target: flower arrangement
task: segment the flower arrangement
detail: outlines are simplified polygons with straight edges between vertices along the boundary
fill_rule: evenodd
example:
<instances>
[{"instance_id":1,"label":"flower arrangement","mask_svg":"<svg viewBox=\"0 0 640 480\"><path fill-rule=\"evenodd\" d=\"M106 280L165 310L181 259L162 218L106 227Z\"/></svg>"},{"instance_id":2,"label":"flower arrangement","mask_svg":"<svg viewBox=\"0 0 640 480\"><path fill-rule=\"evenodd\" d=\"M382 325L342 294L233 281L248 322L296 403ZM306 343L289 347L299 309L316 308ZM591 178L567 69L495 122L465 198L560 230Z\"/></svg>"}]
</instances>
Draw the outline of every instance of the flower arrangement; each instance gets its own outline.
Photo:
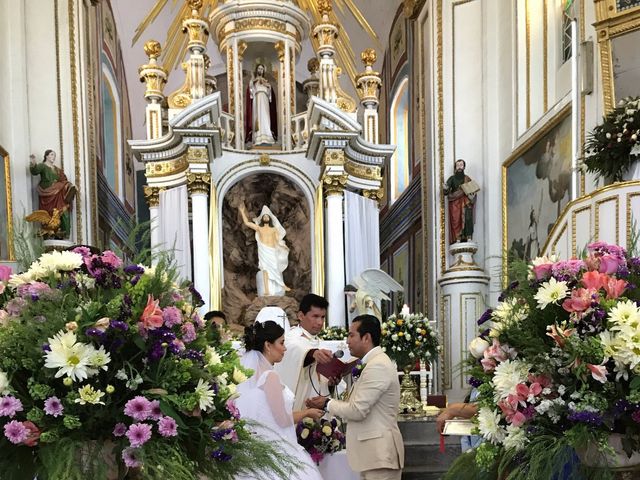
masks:
<instances>
[{"instance_id":1,"label":"flower arrangement","mask_svg":"<svg viewBox=\"0 0 640 480\"><path fill-rule=\"evenodd\" d=\"M313 461L318 465L325 455L337 452L345 448L346 441L344 433L340 430L341 426L340 420L334 417L330 420L323 418L317 421L309 417L305 417L296 425L296 431L298 442L310 455Z\"/></svg>"},{"instance_id":2,"label":"flower arrangement","mask_svg":"<svg viewBox=\"0 0 640 480\"><path fill-rule=\"evenodd\" d=\"M348 334L348 330L343 327L337 327L329 327L322 330L318 335L318 337L324 340L332 340L343 341L347 338Z\"/></svg>"},{"instance_id":3,"label":"flower arrangement","mask_svg":"<svg viewBox=\"0 0 640 480\"><path fill-rule=\"evenodd\" d=\"M428 319L420 313L411 314L406 311L397 315L391 315L381 324L382 332L381 347L400 368L413 367L418 359L427 361L437 358L439 348L437 334L432 328Z\"/></svg>"},{"instance_id":4,"label":"flower arrangement","mask_svg":"<svg viewBox=\"0 0 640 480\"><path fill-rule=\"evenodd\" d=\"M478 430L486 441L473 453L477 465L487 472L500 466L500 478L514 479L537 478L570 478L571 471L580 469L587 477L590 471L585 465L584 449L595 448L605 458L613 452L608 442L611 434L623 434L622 446L627 455L640 451L640 309L640 258L631 258L622 247L598 242L588 246L585 258L562 261L545 257L535 259L527 270L520 268L515 280L503 293L496 308L485 312L478 323L487 329L470 344L470 384L478 389ZM598 470L593 478L606 478L607 471ZM556 477L563 470L564 476Z\"/></svg>"},{"instance_id":5,"label":"flower arrangement","mask_svg":"<svg viewBox=\"0 0 640 480\"><path fill-rule=\"evenodd\" d=\"M110 250L95 255L83 246L70 251L45 253L24 273L1 277L0 288L0 416L0 469L7 478L76 479L124 478L128 471L137 471L137 478L157 478L162 475L181 480L202 478L230 479L241 470L268 469L282 474L283 461L274 448L251 436L232 401L237 385L251 373L244 370L229 343L220 343L217 329L205 325L195 310L201 300L191 285L178 286L174 281L174 270L163 259L154 267L125 263Z\"/></svg>"},{"instance_id":6,"label":"flower arrangement","mask_svg":"<svg viewBox=\"0 0 640 480\"><path fill-rule=\"evenodd\" d=\"M584 165L587 171L620 182L624 173L628 171L632 163L640 157L640 147L638 142L640 135L640 97L623 99L616 108L604 117L603 123L595 127L590 134L585 146L587 156L584 161Z\"/></svg>"}]
</instances>

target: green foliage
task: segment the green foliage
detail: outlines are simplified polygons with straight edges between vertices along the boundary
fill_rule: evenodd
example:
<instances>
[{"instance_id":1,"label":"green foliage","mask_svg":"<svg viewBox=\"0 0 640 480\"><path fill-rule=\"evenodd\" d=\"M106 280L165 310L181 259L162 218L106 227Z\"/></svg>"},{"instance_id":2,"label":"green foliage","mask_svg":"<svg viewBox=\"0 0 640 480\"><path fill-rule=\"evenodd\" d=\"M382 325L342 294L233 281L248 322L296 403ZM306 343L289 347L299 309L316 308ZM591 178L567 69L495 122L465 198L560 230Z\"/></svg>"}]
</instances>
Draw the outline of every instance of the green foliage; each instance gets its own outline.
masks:
<instances>
[{"instance_id":1,"label":"green foliage","mask_svg":"<svg viewBox=\"0 0 640 480\"><path fill-rule=\"evenodd\" d=\"M627 98L613 110L604 117L603 123L595 127L588 137L585 146L587 156L584 160L584 164L588 172L595 173L597 177L604 177L613 181L621 181L623 176L638 157L638 153L632 154L632 149L638 145L638 132L640 128L640 97Z\"/></svg>"},{"instance_id":2,"label":"green foliage","mask_svg":"<svg viewBox=\"0 0 640 480\"><path fill-rule=\"evenodd\" d=\"M124 478L127 470L122 455L123 449L132 447L127 437L116 438L112 432L118 424L125 429L137 422L152 426L152 438L136 448L136 456L143 464L136 473L136 478L157 479L198 480L203 477L230 480L240 471L273 472L286 479L293 466L276 445L267 444L251 435L244 421L235 417L232 399L237 386L250 372L240 366L238 355L229 343L221 343L219 332L211 330L198 316L199 297L190 284L177 284L175 264L169 256L159 256L153 268L123 263L111 251L95 255L83 246L78 251L46 254L24 274L12 278L0 299L4 323L0 330L0 369L3 393L20 401L22 408L11 418L0 416L0 480L11 479L70 480L89 479ZM136 397L144 397L147 402L158 402L161 414L139 420L125 413L126 404ZM30 437L11 443L1 430L10 421L15 421L32 432ZM177 437L162 436L158 422L160 416L173 418L177 426ZM232 430L239 440L211 437L220 424ZM65 411L54 416L44 404L55 396ZM78 368L74 375L67 371L68 367ZM215 451L225 452L218 457L212 456Z\"/></svg>"}]
</instances>

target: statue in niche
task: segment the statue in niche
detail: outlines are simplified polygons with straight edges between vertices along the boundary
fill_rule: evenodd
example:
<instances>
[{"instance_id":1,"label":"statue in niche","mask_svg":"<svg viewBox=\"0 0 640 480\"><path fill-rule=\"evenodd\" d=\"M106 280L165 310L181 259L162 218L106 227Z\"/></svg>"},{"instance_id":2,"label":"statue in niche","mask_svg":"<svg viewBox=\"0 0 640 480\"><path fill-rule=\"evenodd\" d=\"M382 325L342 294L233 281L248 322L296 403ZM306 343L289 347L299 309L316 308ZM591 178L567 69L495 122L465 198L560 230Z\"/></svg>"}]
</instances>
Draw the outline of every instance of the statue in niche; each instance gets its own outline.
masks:
<instances>
[{"instance_id":1,"label":"statue in niche","mask_svg":"<svg viewBox=\"0 0 640 480\"><path fill-rule=\"evenodd\" d=\"M247 88L246 100L245 127L246 139L251 141L253 146L265 145L269 146L276 143L277 133L276 96L272 86L266 78L266 69L264 65L260 63L257 65Z\"/></svg>"},{"instance_id":2,"label":"statue in niche","mask_svg":"<svg viewBox=\"0 0 640 480\"><path fill-rule=\"evenodd\" d=\"M70 220L70 211L77 189L67 178L63 170L55 165L56 153L52 150L46 150L42 163L36 163L34 154L30 155L30 171L32 175L40 175L40 181L37 189L39 197L39 209L27 216L26 221L41 222L41 235L45 237L62 238L69 238L71 225Z\"/></svg>"},{"instance_id":3,"label":"statue in niche","mask_svg":"<svg viewBox=\"0 0 640 480\"><path fill-rule=\"evenodd\" d=\"M471 241L474 228L474 212L476 196L479 189L478 184L465 174L466 162L459 158L455 163L454 174L447 179L444 189L444 194L447 195L448 201L450 240L450 244Z\"/></svg>"},{"instance_id":4,"label":"statue in niche","mask_svg":"<svg viewBox=\"0 0 640 480\"><path fill-rule=\"evenodd\" d=\"M283 272L288 266L289 249L284 240L286 232L278 220L268 207L264 205L259 216L250 221L243 201L239 209L244 224L256 232L255 236L258 248L258 265L259 271L256 279L259 296L282 296L291 289L284 284Z\"/></svg>"}]
</instances>

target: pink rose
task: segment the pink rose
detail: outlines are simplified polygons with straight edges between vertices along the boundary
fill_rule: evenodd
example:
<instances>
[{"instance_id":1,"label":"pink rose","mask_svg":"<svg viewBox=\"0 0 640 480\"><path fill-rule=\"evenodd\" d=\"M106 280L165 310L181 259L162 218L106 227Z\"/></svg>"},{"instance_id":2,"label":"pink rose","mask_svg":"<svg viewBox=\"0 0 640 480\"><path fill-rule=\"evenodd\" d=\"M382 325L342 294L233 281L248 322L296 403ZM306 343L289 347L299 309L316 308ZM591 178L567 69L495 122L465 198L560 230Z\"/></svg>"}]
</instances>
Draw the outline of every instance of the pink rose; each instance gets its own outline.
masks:
<instances>
[{"instance_id":1,"label":"pink rose","mask_svg":"<svg viewBox=\"0 0 640 480\"><path fill-rule=\"evenodd\" d=\"M537 265L533 267L533 272L535 276L536 280L543 280L548 278L551 276L553 263L545 264Z\"/></svg>"},{"instance_id":2,"label":"pink rose","mask_svg":"<svg viewBox=\"0 0 640 480\"><path fill-rule=\"evenodd\" d=\"M608 277L606 283L604 284L604 288L607 294L607 299L615 299L621 296L627 287L628 283L626 280L616 279L612 277Z\"/></svg>"},{"instance_id":3,"label":"pink rose","mask_svg":"<svg viewBox=\"0 0 640 480\"><path fill-rule=\"evenodd\" d=\"M4 265L0 265L0 281L4 282L8 281L13 272L11 267Z\"/></svg>"},{"instance_id":4,"label":"pink rose","mask_svg":"<svg viewBox=\"0 0 640 480\"><path fill-rule=\"evenodd\" d=\"M604 254L599 258L600 262L599 267L599 272L607 274L614 274L618 269L621 263L620 259L612 255L608 254Z\"/></svg>"}]
</instances>

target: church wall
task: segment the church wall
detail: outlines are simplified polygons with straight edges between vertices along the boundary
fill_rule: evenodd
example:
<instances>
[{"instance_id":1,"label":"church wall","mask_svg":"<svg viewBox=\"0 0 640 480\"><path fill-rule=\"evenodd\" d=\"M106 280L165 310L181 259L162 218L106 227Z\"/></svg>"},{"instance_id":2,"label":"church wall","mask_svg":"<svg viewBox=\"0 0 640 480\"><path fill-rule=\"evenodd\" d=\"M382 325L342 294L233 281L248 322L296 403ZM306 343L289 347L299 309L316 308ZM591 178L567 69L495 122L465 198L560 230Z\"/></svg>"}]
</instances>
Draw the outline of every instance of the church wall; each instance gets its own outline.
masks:
<instances>
[{"instance_id":1,"label":"church wall","mask_svg":"<svg viewBox=\"0 0 640 480\"><path fill-rule=\"evenodd\" d=\"M382 203L380 222L381 264L388 273L404 286L405 291L401 298L396 294L392 297L392 302L386 306L388 315L397 311L398 302L409 304L412 311L425 311L423 280L423 259L421 202L422 196L421 179L422 143L425 139L420 130L421 112L414 106L419 105L420 63L416 61L418 52L422 52L422 47L418 48L414 43L414 27L412 22L406 18L401 5L397 11L389 35L389 49L385 52L382 70L383 83L380 107L380 134L382 143L393 143L392 122L395 95L408 78L408 150L406 154L408 181L405 189L394 199L392 194L394 181L391 164L385 165L384 199ZM402 147L396 154L403 152Z\"/></svg>"},{"instance_id":2,"label":"church wall","mask_svg":"<svg viewBox=\"0 0 640 480\"><path fill-rule=\"evenodd\" d=\"M95 165L101 134L96 122L100 114L99 97L96 93L97 82L100 78L97 31L101 22L98 16L98 8L108 8L108 2L96 2L79 0L0 0L0 13L0 87L6 93L0 113L0 145L10 154L14 214L20 218L37 208L36 177L32 178L28 171L29 155L33 153L38 161L42 161L44 151L50 148L56 152L58 164L79 191L73 205L71 238L78 243L96 243L98 226L96 169ZM115 67L122 103L122 139L130 134L128 98L122 73L124 69L121 60ZM122 201L132 213L135 207L135 186L132 167L122 183ZM127 151L122 156L126 171Z\"/></svg>"}]
</instances>

